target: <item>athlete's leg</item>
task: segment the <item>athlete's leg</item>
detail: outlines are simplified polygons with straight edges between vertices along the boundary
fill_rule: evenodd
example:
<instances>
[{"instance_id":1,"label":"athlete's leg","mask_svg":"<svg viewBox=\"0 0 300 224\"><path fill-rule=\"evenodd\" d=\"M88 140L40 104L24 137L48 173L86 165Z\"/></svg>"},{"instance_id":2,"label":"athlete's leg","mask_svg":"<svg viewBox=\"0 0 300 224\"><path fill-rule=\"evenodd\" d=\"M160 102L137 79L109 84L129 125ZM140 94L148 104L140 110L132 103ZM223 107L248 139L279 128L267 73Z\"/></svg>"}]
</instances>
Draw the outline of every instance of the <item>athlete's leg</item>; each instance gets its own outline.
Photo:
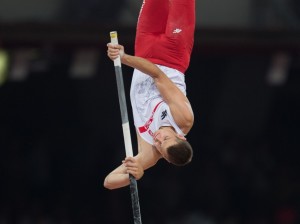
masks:
<instances>
[{"instance_id":1,"label":"athlete's leg","mask_svg":"<svg viewBox=\"0 0 300 224\"><path fill-rule=\"evenodd\" d=\"M166 28L167 19L168 19L169 4L169 0L144 0L141 8L139 17L138 21L137 30L138 33L152 33L150 34L164 33Z\"/></svg>"},{"instance_id":2,"label":"athlete's leg","mask_svg":"<svg viewBox=\"0 0 300 224\"><path fill-rule=\"evenodd\" d=\"M148 55L152 58L159 59L161 64L171 67L180 65L182 70L185 70L188 64L190 59L190 55L192 51L194 41L195 19L195 0L169 0L169 10L167 23L166 27L165 32L157 37L151 44Z\"/></svg>"},{"instance_id":3,"label":"athlete's leg","mask_svg":"<svg viewBox=\"0 0 300 224\"><path fill-rule=\"evenodd\" d=\"M170 0L170 2L168 18L166 29L166 35L169 37L174 37L179 36L175 34L178 34L183 31L185 34L184 33L184 38L192 38L194 34L195 20L195 0Z\"/></svg>"}]
</instances>

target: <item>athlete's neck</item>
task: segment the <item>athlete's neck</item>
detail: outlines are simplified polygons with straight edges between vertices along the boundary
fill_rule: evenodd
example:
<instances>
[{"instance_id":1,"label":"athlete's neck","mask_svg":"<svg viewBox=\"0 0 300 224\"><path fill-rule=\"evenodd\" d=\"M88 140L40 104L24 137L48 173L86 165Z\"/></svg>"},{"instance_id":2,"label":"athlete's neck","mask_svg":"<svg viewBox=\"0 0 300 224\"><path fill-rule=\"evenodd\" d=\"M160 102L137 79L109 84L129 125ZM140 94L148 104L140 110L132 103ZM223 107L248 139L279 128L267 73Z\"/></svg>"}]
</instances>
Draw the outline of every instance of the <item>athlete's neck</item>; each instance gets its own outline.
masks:
<instances>
[{"instance_id":1,"label":"athlete's neck","mask_svg":"<svg viewBox=\"0 0 300 224\"><path fill-rule=\"evenodd\" d=\"M171 126L162 126L158 129L170 129L174 131L175 132L176 132L174 128Z\"/></svg>"}]
</instances>

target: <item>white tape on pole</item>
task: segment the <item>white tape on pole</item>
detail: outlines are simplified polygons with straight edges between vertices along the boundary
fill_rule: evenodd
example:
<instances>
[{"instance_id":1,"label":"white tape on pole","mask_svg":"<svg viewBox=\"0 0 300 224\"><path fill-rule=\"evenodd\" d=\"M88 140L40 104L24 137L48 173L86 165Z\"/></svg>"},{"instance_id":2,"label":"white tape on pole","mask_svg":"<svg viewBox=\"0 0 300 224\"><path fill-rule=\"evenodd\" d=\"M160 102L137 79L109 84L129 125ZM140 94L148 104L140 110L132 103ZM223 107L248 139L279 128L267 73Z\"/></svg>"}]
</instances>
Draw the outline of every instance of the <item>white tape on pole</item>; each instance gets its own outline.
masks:
<instances>
[{"instance_id":1,"label":"white tape on pole","mask_svg":"<svg viewBox=\"0 0 300 224\"><path fill-rule=\"evenodd\" d=\"M131 139L129 122L128 118L126 101L124 88L123 77L122 73L120 55L118 58L114 60L114 64L116 75L118 89L118 93L121 112L122 123L123 133L125 145L126 156L133 156L132 144ZM139 201L137 185L137 182L133 175L129 174L130 185L130 189L131 195L132 205L134 220L134 224L142 224L140 208ZM112 32L110 32L111 42L113 44L118 44L118 39L116 30Z\"/></svg>"},{"instance_id":2,"label":"white tape on pole","mask_svg":"<svg viewBox=\"0 0 300 224\"><path fill-rule=\"evenodd\" d=\"M118 43L118 36L116 31L112 31L111 33L110 31L111 43L117 45ZM121 67L121 63L120 56L118 58L114 60L114 66L118 66Z\"/></svg>"},{"instance_id":3,"label":"white tape on pole","mask_svg":"<svg viewBox=\"0 0 300 224\"><path fill-rule=\"evenodd\" d=\"M127 156L133 157L132 143L131 138L130 131L130 127L129 122L122 124L124 139L126 155Z\"/></svg>"}]
</instances>

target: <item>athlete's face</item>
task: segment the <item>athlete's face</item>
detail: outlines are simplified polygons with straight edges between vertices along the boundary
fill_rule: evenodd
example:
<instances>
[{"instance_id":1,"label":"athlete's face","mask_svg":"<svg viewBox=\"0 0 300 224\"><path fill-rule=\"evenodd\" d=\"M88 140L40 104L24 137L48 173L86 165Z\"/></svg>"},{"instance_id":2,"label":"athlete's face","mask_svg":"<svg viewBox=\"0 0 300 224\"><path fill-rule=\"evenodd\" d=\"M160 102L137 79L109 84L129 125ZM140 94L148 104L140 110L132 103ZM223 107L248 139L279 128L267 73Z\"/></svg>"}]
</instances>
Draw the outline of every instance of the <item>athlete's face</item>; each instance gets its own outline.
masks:
<instances>
[{"instance_id":1,"label":"athlete's face","mask_svg":"<svg viewBox=\"0 0 300 224\"><path fill-rule=\"evenodd\" d=\"M164 127L155 132L153 136L154 140L154 144L157 150L159 151L163 158L165 158L168 162L167 148L169 147L176 144L177 142L177 138L179 138L183 140L185 140L187 139L183 136L178 134L170 127Z\"/></svg>"}]
</instances>

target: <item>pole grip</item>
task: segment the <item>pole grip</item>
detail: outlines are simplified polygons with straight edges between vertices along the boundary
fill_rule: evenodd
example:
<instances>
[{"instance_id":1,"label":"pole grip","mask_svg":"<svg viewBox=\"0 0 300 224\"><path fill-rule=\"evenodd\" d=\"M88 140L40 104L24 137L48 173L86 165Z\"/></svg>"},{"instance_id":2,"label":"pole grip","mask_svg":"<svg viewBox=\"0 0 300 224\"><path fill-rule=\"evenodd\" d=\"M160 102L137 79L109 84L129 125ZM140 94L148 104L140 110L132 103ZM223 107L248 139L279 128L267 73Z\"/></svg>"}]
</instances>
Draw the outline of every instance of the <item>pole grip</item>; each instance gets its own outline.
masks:
<instances>
[{"instance_id":1,"label":"pole grip","mask_svg":"<svg viewBox=\"0 0 300 224\"><path fill-rule=\"evenodd\" d=\"M123 81L122 68L121 69L120 55L118 58L114 60L115 69L117 85L119 101L120 105L122 122L124 140L125 142L125 146L126 156L133 156L133 153L131 139L129 122L125 95L125 90ZM130 173L129 177L130 181L130 189L131 195L132 205L134 220L134 224L142 224L140 208L139 201L137 183L137 181ZM114 44L118 44L118 39L117 32L115 31L111 31L113 32L110 32L111 43Z\"/></svg>"},{"instance_id":2,"label":"pole grip","mask_svg":"<svg viewBox=\"0 0 300 224\"><path fill-rule=\"evenodd\" d=\"M118 45L118 35L117 31L111 31L110 33L111 43L114 45ZM114 62L114 66L117 66L121 67L121 63L120 56L117 56L119 57L115 59Z\"/></svg>"}]
</instances>

